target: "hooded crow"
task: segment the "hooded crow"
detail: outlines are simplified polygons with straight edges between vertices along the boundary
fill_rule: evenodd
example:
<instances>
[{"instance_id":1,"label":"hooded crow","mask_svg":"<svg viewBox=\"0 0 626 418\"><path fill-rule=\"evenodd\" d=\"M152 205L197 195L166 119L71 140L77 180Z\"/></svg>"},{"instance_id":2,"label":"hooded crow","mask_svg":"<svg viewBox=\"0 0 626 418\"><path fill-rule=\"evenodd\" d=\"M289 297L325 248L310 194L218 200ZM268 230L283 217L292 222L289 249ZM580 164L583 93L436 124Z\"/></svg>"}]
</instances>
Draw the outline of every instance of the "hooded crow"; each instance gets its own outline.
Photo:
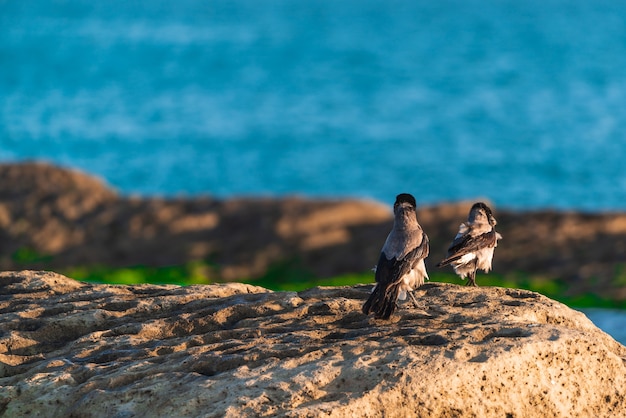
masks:
<instances>
[{"instance_id":1,"label":"hooded crow","mask_svg":"<svg viewBox=\"0 0 626 418\"><path fill-rule=\"evenodd\" d=\"M388 319L395 310L397 301L406 299L408 293L417 305L417 301L411 292L421 286L428 277L424 262L429 253L429 241L418 222L416 212L416 201L412 195L404 193L398 195L394 204L394 225L383 246L376 269L375 278L376 284L362 308L364 314L374 313L376 318L383 319Z\"/></svg>"},{"instance_id":2,"label":"hooded crow","mask_svg":"<svg viewBox=\"0 0 626 418\"><path fill-rule=\"evenodd\" d=\"M439 267L452 265L456 274L463 279L468 278L467 285L477 286L475 279L476 271L480 269L487 272L491 269L494 250L497 245L497 240L503 238L494 228L497 223L490 208L481 201L473 205L469 213L468 220L460 225L459 230L451 245L448 249L446 258L436 265Z\"/></svg>"}]
</instances>

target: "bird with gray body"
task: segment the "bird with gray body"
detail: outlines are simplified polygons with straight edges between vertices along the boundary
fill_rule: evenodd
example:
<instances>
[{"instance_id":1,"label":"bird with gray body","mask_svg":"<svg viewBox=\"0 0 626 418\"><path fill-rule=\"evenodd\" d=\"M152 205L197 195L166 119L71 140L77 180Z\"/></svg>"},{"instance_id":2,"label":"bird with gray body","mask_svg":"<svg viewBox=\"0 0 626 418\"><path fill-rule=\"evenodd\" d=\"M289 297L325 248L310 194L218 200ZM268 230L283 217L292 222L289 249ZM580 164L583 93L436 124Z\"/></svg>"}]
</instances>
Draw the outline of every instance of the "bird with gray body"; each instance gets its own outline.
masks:
<instances>
[{"instance_id":1,"label":"bird with gray body","mask_svg":"<svg viewBox=\"0 0 626 418\"><path fill-rule=\"evenodd\" d=\"M496 221L490 208L482 202L474 203L470 210L467 222L462 223L457 234L448 250L446 258L437 264L437 268L451 264L457 274L463 279L468 278L467 285L477 286L475 279L476 271L480 269L486 272L491 270L494 251L498 240L503 237L495 229Z\"/></svg>"},{"instance_id":2,"label":"bird with gray body","mask_svg":"<svg viewBox=\"0 0 626 418\"><path fill-rule=\"evenodd\" d=\"M375 270L375 278L376 284L362 308L363 313L367 315L373 312L376 318L383 319L388 319L395 310L397 305L397 300L405 300L408 293L417 305L415 298L411 292L421 286L428 277L424 262L429 253L429 240L419 224L417 219L415 198L409 194L404 193L398 195L394 204L394 225L383 246L379 260Z\"/></svg>"}]
</instances>

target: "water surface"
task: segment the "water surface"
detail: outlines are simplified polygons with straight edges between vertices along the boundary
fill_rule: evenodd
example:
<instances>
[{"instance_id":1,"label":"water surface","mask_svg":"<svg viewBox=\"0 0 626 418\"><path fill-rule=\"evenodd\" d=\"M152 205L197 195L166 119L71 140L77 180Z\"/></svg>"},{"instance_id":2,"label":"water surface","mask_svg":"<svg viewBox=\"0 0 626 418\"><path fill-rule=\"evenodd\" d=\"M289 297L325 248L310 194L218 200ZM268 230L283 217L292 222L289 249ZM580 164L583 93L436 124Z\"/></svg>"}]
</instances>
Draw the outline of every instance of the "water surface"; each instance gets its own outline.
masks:
<instances>
[{"instance_id":1,"label":"water surface","mask_svg":"<svg viewBox=\"0 0 626 418\"><path fill-rule=\"evenodd\" d=\"M224 196L251 194L365 197L390 202L398 192L412 192L421 204L486 196L497 205L523 209L549 207L590 210L625 210L626 182L623 160L626 152L626 2L611 1L401 0L228 0L48 1L2 0L0 12L0 161L43 159L95 173L123 192L160 195L209 194Z\"/></svg>"}]
</instances>

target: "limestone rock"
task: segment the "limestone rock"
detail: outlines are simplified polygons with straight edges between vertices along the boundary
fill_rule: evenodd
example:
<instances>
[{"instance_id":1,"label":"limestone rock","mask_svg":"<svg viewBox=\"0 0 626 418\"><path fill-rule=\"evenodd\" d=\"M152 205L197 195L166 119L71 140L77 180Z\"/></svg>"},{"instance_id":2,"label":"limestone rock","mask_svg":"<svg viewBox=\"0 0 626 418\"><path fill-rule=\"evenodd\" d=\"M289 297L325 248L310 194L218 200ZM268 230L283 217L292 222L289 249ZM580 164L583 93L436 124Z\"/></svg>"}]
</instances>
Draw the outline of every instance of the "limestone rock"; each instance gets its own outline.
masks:
<instances>
[{"instance_id":1,"label":"limestone rock","mask_svg":"<svg viewBox=\"0 0 626 418\"><path fill-rule=\"evenodd\" d=\"M403 305L389 321L378 321L359 312L371 286L311 289L303 292L272 292L258 287L238 284L182 287L174 286L119 286L84 284L47 271L0 272L0 416L128 417L132 416L229 417L253 416L330 417L453 417L618 416L626 410L626 348L595 327L583 314L533 292L499 288L472 288L429 282L416 292L421 306Z\"/></svg>"}]
</instances>

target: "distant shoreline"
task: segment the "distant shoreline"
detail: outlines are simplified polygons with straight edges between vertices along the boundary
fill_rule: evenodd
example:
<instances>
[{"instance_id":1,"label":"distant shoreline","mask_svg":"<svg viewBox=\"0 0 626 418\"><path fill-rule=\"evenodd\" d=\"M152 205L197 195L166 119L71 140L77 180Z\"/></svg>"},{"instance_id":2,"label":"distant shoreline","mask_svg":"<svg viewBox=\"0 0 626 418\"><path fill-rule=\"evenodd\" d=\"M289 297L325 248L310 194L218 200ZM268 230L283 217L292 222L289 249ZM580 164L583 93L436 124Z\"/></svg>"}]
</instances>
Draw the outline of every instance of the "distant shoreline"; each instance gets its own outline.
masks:
<instances>
[{"instance_id":1,"label":"distant shoreline","mask_svg":"<svg viewBox=\"0 0 626 418\"><path fill-rule=\"evenodd\" d=\"M69 170L44 163L0 164L0 232L3 243L0 247L0 270L51 269L59 271L106 266L110 269L123 269L131 267L160 268L202 263L203 277L213 281L260 280L265 277L297 277L302 280L315 280L368 272L375 263L391 223L390 206L379 202L351 199L313 199L301 197L241 197L230 199L216 199L209 196L167 199L121 195L96 178L73 169ZM504 238L496 250L493 273L482 280L513 284L522 283L574 297L578 295L594 295L597 299L621 303L626 300L626 213L587 213L568 211L509 211L495 207L499 230ZM418 216L431 242L431 252L427 262L429 273L446 275L452 271L435 269L434 265L443 255L460 222L466 217L472 201L419 207Z\"/></svg>"}]
</instances>

